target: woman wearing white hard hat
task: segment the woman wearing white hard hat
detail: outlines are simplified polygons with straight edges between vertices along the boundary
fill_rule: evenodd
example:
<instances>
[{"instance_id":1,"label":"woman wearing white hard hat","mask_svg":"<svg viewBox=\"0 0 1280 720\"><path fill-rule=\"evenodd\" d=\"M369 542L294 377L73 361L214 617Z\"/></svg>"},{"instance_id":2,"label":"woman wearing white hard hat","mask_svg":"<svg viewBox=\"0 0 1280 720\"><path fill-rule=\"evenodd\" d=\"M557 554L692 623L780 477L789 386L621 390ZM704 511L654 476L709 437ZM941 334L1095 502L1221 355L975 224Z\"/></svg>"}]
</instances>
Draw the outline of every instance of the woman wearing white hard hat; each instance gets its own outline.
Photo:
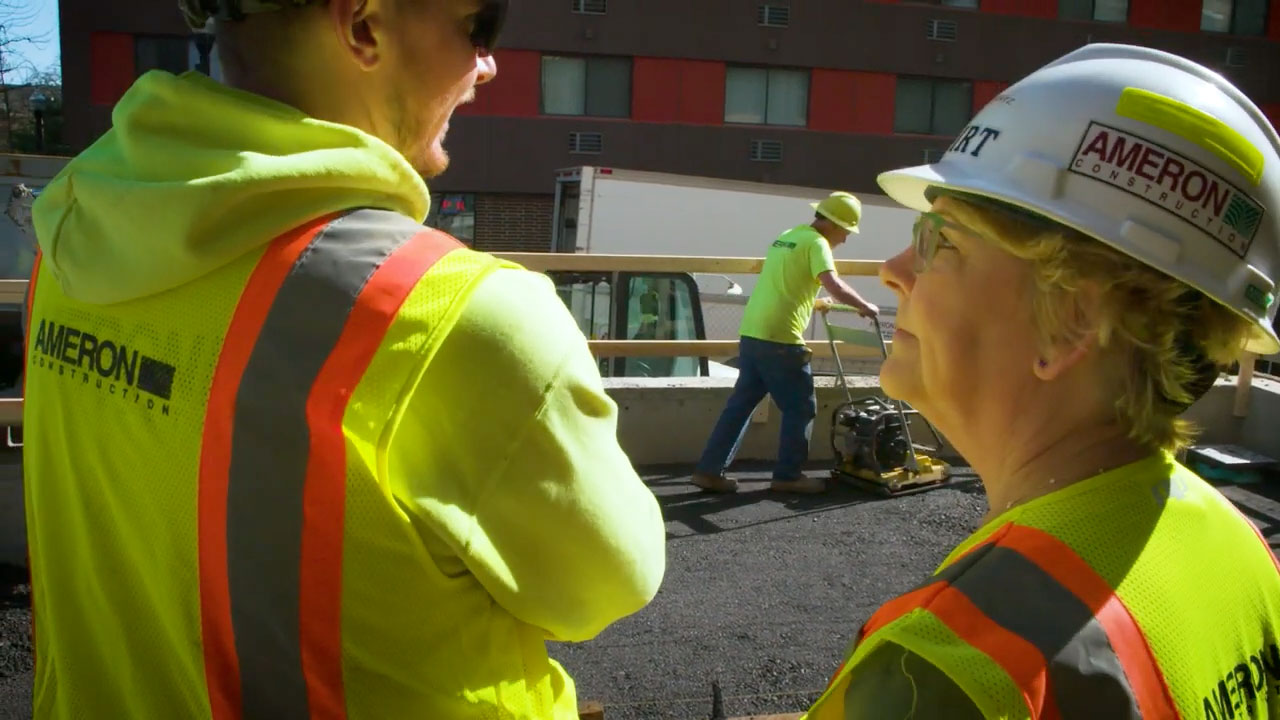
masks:
<instances>
[{"instance_id":1,"label":"woman wearing white hard hat","mask_svg":"<svg viewBox=\"0 0 1280 720\"><path fill-rule=\"evenodd\" d=\"M1280 347L1272 325L1280 251L1280 138L1254 105L1217 73L1173 55L1137 47L1095 44L1071 53L1012 86L982 110L936 165L884 173L878 181L892 198L922 212L911 247L882 266L881 279L900 296L893 350L880 373L885 393L910 403L939 428L981 476L991 508L982 528L955 549L933 576L874 612L809 718L1280 718L1280 574L1267 544L1223 496L1174 459L1193 434L1180 415L1244 349L1268 354Z\"/></svg>"}]
</instances>

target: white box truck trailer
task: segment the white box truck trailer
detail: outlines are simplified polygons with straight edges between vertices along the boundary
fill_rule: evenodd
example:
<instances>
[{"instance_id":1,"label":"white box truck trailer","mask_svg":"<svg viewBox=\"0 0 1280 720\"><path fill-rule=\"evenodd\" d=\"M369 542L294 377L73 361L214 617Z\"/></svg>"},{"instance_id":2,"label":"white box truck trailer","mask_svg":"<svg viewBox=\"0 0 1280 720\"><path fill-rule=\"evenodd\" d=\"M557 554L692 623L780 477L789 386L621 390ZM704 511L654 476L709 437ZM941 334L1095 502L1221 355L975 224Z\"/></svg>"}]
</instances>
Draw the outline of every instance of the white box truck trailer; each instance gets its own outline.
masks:
<instances>
[{"instance_id":1,"label":"white box truck trailer","mask_svg":"<svg viewBox=\"0 0 1280 720\"><path fill-rule=\"evenodd\" d=\"M584 166L557 171L551 250L559 252L640 255L713 256L763 256L774 239L786 229L811 222L815 214L810 205L838 188L827 189L780 185L604 167ZM679 278L663 278L665 290L679 294L662 304L697 310L700 316L686 320L669 339L736 339L743 309L756 281L756 275L697 275L681 283ZM907 246L916 213L878 194L857 193L864 209L859 232L834 251L837 259L886 260ZM562 291L589 336L626 338L626 325L618 325L617 306L606 301L604 293L615 293L625 308L630 288L610 283L603 274L591 284L562 282ZM876 277L845 277L861 295L882 308L882 331L891 336L897 299ZM604 370L611 374L633 374L640 363L617 361ZM680 359L673 368L679 374L693 374L692 359ZM647 289L652 280L647 276L630 276L630 284ZM825 340L820 323L810 324L809 339Z\"/></svg>"}]
</instances>

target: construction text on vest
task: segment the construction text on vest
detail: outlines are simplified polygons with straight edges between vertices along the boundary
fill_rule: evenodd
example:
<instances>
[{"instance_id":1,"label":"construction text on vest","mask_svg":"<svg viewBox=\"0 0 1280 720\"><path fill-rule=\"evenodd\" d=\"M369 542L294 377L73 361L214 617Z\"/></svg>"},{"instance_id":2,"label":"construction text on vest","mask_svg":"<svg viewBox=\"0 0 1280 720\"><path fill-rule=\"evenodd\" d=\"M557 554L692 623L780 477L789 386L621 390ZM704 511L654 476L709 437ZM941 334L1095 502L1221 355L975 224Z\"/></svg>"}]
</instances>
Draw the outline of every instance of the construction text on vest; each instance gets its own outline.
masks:
<instances>
[{"instance_id":1,"label":"construction text on vest","mask_svg":"<svg viewBox=\"0 0 1280 720\"><path fill-rule=\"evenodd\" d=\"M122 400L168 416L170 411L169 401L176 368L172 365L144 355L120 342L105 338L83 330L41 318L30 348L40 354L31 360L33 367L44 368L99 391L119 396Z\"/></svg>"}]
</instances>

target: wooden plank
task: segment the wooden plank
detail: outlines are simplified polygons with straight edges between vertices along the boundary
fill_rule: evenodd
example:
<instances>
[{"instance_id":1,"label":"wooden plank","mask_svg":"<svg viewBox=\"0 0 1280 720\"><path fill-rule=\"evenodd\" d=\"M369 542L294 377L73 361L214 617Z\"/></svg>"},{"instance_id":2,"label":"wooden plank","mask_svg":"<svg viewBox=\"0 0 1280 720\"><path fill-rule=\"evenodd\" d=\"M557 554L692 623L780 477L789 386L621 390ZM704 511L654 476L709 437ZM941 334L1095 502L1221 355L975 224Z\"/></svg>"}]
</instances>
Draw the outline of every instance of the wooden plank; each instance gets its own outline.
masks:
<instances>
[{"instance_id":1,"label":"wooden plank","mask_svg":"<svg viewBox=\"0 0 1280 720\"><path fill-rule=\"evenodd\" d=\"M579 701L578 712L580 720L605 720L603 703L596 701Z\"/></svg>"},{"instance_id":2,"label":"wooden plank","mask_svg":"<svg viewBox=\"0 0 1280 720\"><path fill-rule=\"evenodd\" d=\"M711 257L652 255L623 255L568 253L536 253L505 252L493 254L497 257L518 263L531 270L544 271L553 270L587 272L623 271L628 272L673 272L735 274L759 274L763 264L763 258L743 257ZM836 259L837 274L869 276L878 274L882 261Z\"/></svg>"},{"instance_id":3,"label":"wooden plank","mask_svg":"<svg viewBox=\"0 0 1280 720\"><path fill-rule=\"evenodd\" d=\"M0 426L21 426L23 415L23 400L19 398L0 398Z\"/></svg>"},{"instance_id":4,"label":"wooden plank","mask_svg":"<svg viewBox=\"0 0 1280 720\"><path fill-rule=\"evenodd\" d=\"M0 303L4 303L25 304L25 297L28 284L28 280L16 279L0 279Z\"/></svg>"},{"instance_id":5,"label":"wooden plank","mask_svg":"<svg viewBox=\"0 0 1280 720\"><path fill-rule=\"evenodd\" d=\"M598 357L731 357L738 355L738 340L589 340L588 344L592 353ZM836 342L836 348L841 358L866 358L879 359L881 355L878 349L855 344ZM808 341L807 344L813 353L813 358L829 358L833 356L829 344L824 341Z\"/></svg>"},{"instance_id":6,"label":"wooden plank","mask_svg":"<svg viewBox=\"0 0 1280 720\"><path fill-rule=\"evenodd\" d=\"M1257 357L1256 353L1246 352L1241 355L1239 362L1240 366L1233 407L1234 417L1243 418L1247 416L1254 372Z\"/></svg>"}]
</instances>

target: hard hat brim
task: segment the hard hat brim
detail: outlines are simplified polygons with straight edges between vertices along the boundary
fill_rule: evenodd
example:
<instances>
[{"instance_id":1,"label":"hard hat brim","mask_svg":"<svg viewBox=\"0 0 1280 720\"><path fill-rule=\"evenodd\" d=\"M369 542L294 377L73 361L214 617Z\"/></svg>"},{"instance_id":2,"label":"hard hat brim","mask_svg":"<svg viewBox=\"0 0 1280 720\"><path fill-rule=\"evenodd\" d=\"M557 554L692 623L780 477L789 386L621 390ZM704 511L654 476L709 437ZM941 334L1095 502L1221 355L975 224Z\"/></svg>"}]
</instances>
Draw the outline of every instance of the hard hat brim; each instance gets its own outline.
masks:
<instances>
[{"instance_id":1,"label":"hard hat brim","mask_svg":"<svg viewBox=\"0 0 1280 720\"><path fill-rule=\"evenodd\" d=\"M1008 183L993 183L987 174L973 174L951 167L941 169L938 164L909 167L883 172L877 176L877 181L883 191L892 199L908 208L922 212L930 211L932 204L926 194L930 187L950 189L992 198L1029 210L1080 232L1132 257L1129 251L1086 226L1069 220L1039 206L1031 196L1022 197L1009 191ZM1227 304L1219 302L1251 322L1251 331L1245 350L1262 355L1280 353L1280 341L1272 322L1261 323ZM1175 279L1212 297L1212 293L1189 279L1170 274ZM1146 262L1135 257L1140 262Z\"/></svg>"},{"instance_id":2,"label":"hard hat brim","mask_svg":"<svg viewBox=\"0 0 1280 720\"><path fill-rule=\"evenodd\" d=\"M859 228L855 225L848 225L839 219L832 216L820 208L820 204L812 201L810 205L814 210L838 226L852 234L856 234L860 232Z\"/></svg>"}]
</instances>

